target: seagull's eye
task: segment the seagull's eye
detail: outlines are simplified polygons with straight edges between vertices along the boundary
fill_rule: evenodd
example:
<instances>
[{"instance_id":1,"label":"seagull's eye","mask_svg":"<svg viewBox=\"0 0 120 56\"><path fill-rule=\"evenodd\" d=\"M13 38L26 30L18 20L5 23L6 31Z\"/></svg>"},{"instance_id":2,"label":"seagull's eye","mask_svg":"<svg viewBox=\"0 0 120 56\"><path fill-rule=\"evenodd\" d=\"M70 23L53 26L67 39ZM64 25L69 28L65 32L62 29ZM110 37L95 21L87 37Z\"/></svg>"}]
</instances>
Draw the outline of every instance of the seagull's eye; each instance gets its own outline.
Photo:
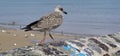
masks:
<instances>
[{"instance_id":1,"label":"seagull's eye","mask_svg":"<svg viewBox=\"0 0 120 56\"><path fill-rule=\"evenodd\" d=\"M59 8L59 10L63 11L63 8Z\"/></svg>"}]
</instances>

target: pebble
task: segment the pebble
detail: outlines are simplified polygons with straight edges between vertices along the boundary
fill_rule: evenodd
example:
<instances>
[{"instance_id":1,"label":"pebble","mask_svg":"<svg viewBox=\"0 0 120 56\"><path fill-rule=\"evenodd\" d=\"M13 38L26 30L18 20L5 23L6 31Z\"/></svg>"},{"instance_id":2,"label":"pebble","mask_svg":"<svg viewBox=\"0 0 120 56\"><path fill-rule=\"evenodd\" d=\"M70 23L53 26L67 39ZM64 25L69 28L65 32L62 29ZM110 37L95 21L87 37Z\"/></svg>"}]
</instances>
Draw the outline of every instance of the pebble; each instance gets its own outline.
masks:
<instances>
[{"instance_id":1,"label":"pebble","mask_svg":"<svg viewBox=\"0 0 120 56\"><path fill-rule=\"evenodd\" d=\"M18 44L15 43L12 45L16 46Z\"/></svg>"},{"instance_id":2,"label":"pebble","mask_svg":"<svg viewBox=\"0 0 120 56\"><path fill-rule=\"evenodd\" d=\"M109 54L105 54L102 56L111 56Z\"/></svg>"}]
</instances>

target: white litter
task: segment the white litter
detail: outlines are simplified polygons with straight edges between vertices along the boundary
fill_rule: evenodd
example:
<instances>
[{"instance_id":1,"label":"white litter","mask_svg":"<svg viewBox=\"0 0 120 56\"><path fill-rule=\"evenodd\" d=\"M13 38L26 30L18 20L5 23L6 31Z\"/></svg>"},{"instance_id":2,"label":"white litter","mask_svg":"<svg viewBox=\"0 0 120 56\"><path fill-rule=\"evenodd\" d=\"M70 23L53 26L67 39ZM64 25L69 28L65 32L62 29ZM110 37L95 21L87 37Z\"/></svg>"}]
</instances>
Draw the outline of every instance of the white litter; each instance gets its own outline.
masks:
<instances>
[{"instance_id":1,"label":"white litter","mask_svg":"<svg viewBox=\"0 0 120 56\"><path fill-rule=\"evenodd\" d=\"M6 30L2 30L2 32L6 32Z\"/></svg>"},{"instance_id":2,"label":"white litter","mask_svg":"<svg viewBox=\"0 0 120 56\"><path fill-rule=\"evenodd\" d=\"M30 35L33 37L36 35L31 33Z\"/></svg>"},{"instance_id":3,"label":"white litter","mask_svg":"<svg viewBox=\"0 0 120 56\"><path fill-rule=\"evenodd\" d=\"M18 44L15 43L12 45L16 46Z\"/></svg>"}]
</instances>

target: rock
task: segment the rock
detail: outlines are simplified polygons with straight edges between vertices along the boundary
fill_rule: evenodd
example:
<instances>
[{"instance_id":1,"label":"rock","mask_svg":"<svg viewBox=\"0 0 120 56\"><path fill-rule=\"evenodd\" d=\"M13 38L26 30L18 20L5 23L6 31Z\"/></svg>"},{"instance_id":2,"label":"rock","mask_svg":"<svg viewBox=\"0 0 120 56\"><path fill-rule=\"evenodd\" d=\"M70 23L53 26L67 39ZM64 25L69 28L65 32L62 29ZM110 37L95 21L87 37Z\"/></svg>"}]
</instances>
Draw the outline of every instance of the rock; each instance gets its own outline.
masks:
<instances>
[{"instance_id":1,"label":"rock","mask_svg":"<svg viewBox=\"0 0 120 56\"><path fill-rule=\"evenodd\" d=\"M120 39L119 39L115 37L111 34L108 34L108 36L116 40L116 42L120 43Z\"/></svg>"},{"instance_id":2,"label":"rock","mask_svg":"<svg viewBox=\"0 0 120 56\"><path fill-rule=\"evenodd\" d=\"M101 38L101 39L102 41L106 43L113 48L116 48L118 46L116 45L111 41L103 38Z\"/></svg>"},{"instance_id":3,"label":"rock","mask_svg":"<svg viewBox=\"0 0 120 56\"><path fill-rule=\"evenodd\" d=\"M51 42L50 45L57 46L61 46L67 44L63 41L59 41L57 42Z\"/></svg>"},{"instance_id":4,"label":"rock","mask_svg":"<svg viewBox=\"0 0 120 56\"><path fill-rule=\"evenodd\" d=\"M120 50L117 50L119 51L115 52L114 56L120 56Z\"/></svg>"},{"instance_id":5,"label":"rock","mask_svg":"<svg viewBox=\"0 0 120 56\"><path fill-rule=\"evenodd\" d=\"M112 44L107 43L111 46L111 47L116 48L117 46L118 45Z\"/></svg>"},{"instance_id":6,"label":"rock","mask_svg":"<svg viewBox=\"0 0 120 56\"><path fill-rule=\"evenodd\" d=\"M95 55L100 56L120 56L120 49L119 44L116 40L116 43L115 41L111 41L115 39L111 38L109 38L112 39L112 40L107 39L110 37L105 37L104 35L103 39L101 36L101 38L97 37L96 39L95 37L80 39L82 38L78 39L74 40L75 39L71 40L59 41L48 43L44 44L46 45L41 46L37 45L31 46L27 46L19 48L16 48L5 52L1 52L0 55L1 56L97 56ZM15 46L18 44L14 43L14 47ZM39 42L35 42L34 44L38 43ZM113 50L115 51L112 51Z\"/></svg>"},{"instance_id":7,"label":"rock","mask_svg":"<svg viewBox=\"0 0 120 56\"><path fill-rule=\"evenodd\" d=\"M100 55L102 52L102 50L100 49L101 48L96 45L91 43L88 43L87 46L93 50L99 53Z\"/></svg>"},{"instance_id":8,"label":"rock","mask_svg":"<svg viewBox=\"0 0 120 56\"><path fill-rule=\"evenodd\" d=\"M109 48L104 44L99 44L98 46L102 48L104 50L108 52L109 50Z\"/></svg>"},{"instance_id":9,"label":"rock","mask_svg":"<svg viewBox=\"0 0 120 56\"><path fill-rule=\"evenodd\" d=\"M105 54L102 56L111 56L109 54Z\"/></svg>"},{"instance_id":10,"label":"rock","mask_svg":"<svg viewBox=\"0 0 120 56\"><path fill-rule=\"evenodd\" d=\"M87 54L87 56L93 56L94 55L93 51L89 48L85 48L84 50Z\"/></svg>"},{"instance_id":11,"label":"rock","mask_svg":"<svg viewBox=\"0 0 120 56\"><path fill-rule=\"evenodd\" d=\"M88 39L93 41L97 44L99 44L97 45L103 49L103 50L108 52L109 50L109 48L107 46L96 39L92 38Z\"/></svg>"}]
</instances>

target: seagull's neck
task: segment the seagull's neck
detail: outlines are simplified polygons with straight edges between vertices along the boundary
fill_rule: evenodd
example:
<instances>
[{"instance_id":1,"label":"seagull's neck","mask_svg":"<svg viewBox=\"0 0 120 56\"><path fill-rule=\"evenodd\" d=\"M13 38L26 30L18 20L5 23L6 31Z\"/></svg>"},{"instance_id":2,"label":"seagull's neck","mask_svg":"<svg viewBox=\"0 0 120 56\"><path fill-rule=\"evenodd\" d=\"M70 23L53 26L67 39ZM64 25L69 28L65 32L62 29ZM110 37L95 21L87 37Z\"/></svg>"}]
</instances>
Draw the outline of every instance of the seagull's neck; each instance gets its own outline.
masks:
<instances>
[{"instance_id":1,"label":"seagull's neck","mask_svg":"<svg viewBox=\"0 0 120 56\"><path fill-rule=\"evenodd\" d=\"M58 15L63 15L63 13L59 11L56 11L54 12L60 14Z\"/></svg>"}]
</instances>

